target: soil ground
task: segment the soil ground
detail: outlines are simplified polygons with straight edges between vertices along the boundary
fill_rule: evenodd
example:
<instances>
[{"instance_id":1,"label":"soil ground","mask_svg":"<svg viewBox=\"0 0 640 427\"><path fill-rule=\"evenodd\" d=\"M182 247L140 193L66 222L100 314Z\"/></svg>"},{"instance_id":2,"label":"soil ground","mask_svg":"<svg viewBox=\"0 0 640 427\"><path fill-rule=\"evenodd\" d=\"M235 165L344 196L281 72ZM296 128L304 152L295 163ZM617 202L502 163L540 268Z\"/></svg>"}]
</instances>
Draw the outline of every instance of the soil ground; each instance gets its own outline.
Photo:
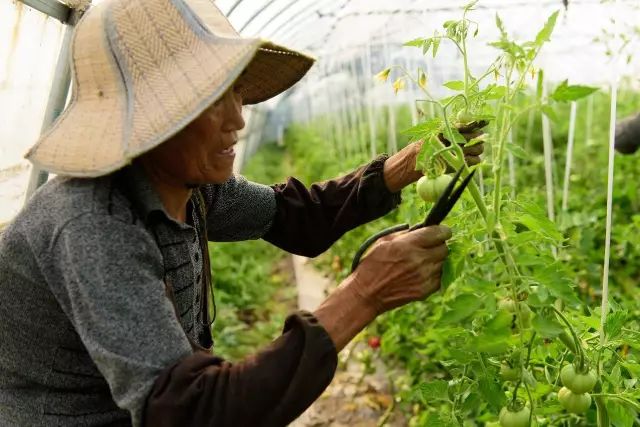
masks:
<instances>
[{"instance_id":1,"label":"soil ground","mask_svg":"<svg viewBox=\"0 0 640 427\"><path fill-rule=\"evenodd\" d=\"M379 426L396 427L406 426L406 422L400 414L393 411L393 398L386 368L382 362L378 360L374 363L375 373L363 374L364 366L357 358L357 354L366 348L362 342L355 342L339 354L340 362L333 381L320 398L300 417L289 426L294 427L375 427ZM331 282L316 270L306 258L293 256L293 264L298 294L299 309L314 310L324 298L326 290Z\"/></svg>"}]
</instances>

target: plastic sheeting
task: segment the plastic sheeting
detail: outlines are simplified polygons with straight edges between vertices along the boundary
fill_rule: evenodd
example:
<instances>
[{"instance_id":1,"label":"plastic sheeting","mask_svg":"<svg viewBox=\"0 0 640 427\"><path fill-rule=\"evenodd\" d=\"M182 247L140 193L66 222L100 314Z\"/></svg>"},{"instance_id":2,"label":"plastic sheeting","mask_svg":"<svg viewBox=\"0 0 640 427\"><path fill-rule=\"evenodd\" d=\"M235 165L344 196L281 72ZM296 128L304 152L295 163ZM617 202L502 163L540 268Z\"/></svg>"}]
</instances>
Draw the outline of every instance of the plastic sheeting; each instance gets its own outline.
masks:
<instances>
[{"instance_id":1,"label":"plastic sheeting","mask_svg":"<svg viewBox=\"0 0 640 427\"><path fill-rule=\"evenodd\" d=\"M59 22L18 2L4 0L0 2L0 203L0 225L9 220L21 208L28 181L30 165L23 157L28 148L37 140L42 125L42 121L59 49L64 32L64 26Z\"/></svg>"}]
</instances>

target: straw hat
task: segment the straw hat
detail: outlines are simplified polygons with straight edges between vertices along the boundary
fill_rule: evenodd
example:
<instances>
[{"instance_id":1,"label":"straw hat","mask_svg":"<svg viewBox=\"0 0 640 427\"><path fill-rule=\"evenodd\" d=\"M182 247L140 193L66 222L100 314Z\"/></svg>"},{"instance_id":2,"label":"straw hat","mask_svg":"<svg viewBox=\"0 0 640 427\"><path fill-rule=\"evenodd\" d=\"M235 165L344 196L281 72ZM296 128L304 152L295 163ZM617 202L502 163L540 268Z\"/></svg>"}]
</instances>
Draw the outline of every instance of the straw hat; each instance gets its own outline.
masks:
<instances>
[{"instance_id":1,"label":"straw hat","mask_svg":"<svg viewBox=\"0 0 640 427\"><path fill-rule=\"evenodd\" d=\"M157 146L183 128L222 95L237 79L241 84L245 104L254 104L268 99L289 88L304 76L315 60L310 57L258 38L242 38L211 0L108 0L90 9L77 26L72 43L71 63L73 75L73 97L66 111L25 156L41 169L70 176L91 177L105 175L126 165L137 156Z\"/></svg>"}]
</instances>

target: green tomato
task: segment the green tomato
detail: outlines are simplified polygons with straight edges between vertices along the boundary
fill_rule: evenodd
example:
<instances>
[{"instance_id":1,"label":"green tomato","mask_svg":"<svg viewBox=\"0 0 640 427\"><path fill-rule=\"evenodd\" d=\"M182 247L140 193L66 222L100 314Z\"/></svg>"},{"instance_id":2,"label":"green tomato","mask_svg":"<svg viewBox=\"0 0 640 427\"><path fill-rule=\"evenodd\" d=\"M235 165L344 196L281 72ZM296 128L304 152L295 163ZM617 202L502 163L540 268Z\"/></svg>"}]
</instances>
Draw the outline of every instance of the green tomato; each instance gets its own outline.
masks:
<instances>
[{"instance_id":1,"label":"green tomato","mask_svg":"<svg viewBox=\"0 0 640 427\"><path fill-rule=\"evenodd\" d=\"M471 123L474 119L473 115L472 115L466 110L462 110L458 112L456 116L456 120L459 124L463 125Z\"/></svg>"},{"instance_id":2,"label":"green tomato","mask_svg":"<svg viewBox=\"0 0 640 427\"><path fill-rule=\"evenodd\" d=\"M430 179L424 176L419 179L417 183L417 194L426 202L435 202L445 190L451 181L453 179L448 175L442 175L434 179Z\"/></svg>"},{"instance_id":3,"label":"green tomato","mask_svg":"<svg viewBox=\"0 0 640 427\"><path fill-rule=\"evenodd\" d=\"M558 399L561 405L570 413L581 414L587 411L591 405L591 397L589 393L584 393L580 394L574 393L566 387L562 387L558 394Z\"/></svg>"},{"instance_id":4,"label":"green tomato","mask_svg":"<svg viewBox=\"0 0 640 427\"><path fill-rule=\"evenodd\" d=\"M586 393L592 391L597 382L597 378L596 373L592 370L587 368L587 370L583 373L577 372L574 364L568 364L562 368L560 375L561 380L563 385L574 393L579 394Z\"/></svg>"},{"instance_id":5,"label":"green tomato","mask_svg":"<svg viewBox=\"0 0 640 427\"><path fill-rule=\"evenodd\" d=\"M529 422L531 411L527 406L523 406L519 411L512 411L507 407L503 407L499 415L499 420L500 426L505 427L529 427L530 423Z\"/></svg>"},{"instance_id":6,"label":"green tomato","mask_svg":"<svg viewBox=\"0 0 640 427\"><path fill-rule=\"evenodd\" d=\"M521 370L517 368L511 367L506 363L502 363L500 369L500 374L501 378L505 381L516 381L520 378L521 374Z\"/></svg>"},{"instance_id":7,"label":"green tomato","mask_svg":"<svg viewBox=\"0 0 640 427\"><path fill-rule=\"evenodd\" d=\"M520 301L517 306L519 309L524 329L525 328L529 328L531 324L531 316L532 312L528 305L524 302ZM498 308L506 311L512 314L516 315L516 303L510 298L503 298L498 303Z\"/></svg>"}]
</instances>

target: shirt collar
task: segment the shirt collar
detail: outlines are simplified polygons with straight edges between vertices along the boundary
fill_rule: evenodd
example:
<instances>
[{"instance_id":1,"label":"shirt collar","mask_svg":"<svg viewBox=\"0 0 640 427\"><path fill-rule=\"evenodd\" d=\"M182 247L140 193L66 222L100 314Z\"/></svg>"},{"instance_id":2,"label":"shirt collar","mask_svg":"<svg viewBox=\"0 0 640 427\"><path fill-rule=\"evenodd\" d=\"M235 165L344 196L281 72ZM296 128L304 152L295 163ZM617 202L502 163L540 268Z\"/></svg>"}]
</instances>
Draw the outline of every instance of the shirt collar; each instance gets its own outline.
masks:
<instances>
[{"instance_id":1,"label":"shirt collar","mask_svg":"<svg viewBox=\"0 0 640 427\"><path fill-rule=\"evenodd\" d=\"M146 173L141 165L136 162L134 162L122 170L122 184L126 187L125 190L129 193L131 202L133 203L144 221L147 222L152 214L161 214L163 218L181 226L183 225L174 220L166 211L158 194L152 185Z\"/></svg>"}]
</instances>

